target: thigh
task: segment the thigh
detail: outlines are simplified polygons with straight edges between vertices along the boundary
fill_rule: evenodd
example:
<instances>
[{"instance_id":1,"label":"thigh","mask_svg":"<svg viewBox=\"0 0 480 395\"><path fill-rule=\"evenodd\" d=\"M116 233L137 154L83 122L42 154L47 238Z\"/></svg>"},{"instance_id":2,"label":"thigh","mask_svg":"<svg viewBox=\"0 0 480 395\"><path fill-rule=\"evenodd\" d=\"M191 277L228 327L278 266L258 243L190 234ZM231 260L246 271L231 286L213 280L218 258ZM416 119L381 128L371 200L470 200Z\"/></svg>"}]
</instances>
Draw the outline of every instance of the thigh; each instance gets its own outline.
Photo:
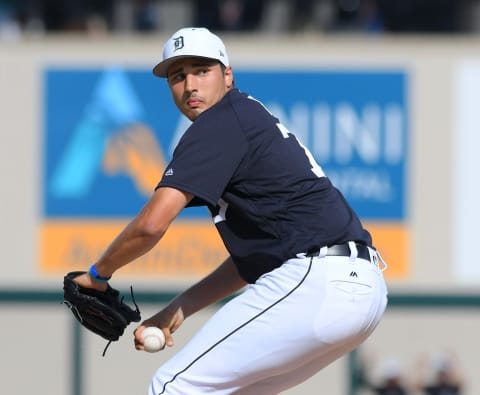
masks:
<instances>
[{"instance_id":1,"label":"thigh","mask_svg":"<svg viewBox=\"0 0 480 395\"><path fill-rule=\"evenodd\" d=\"M288 309L296 307L287 301L290 296L302 283L308 271L307 265L294 265L287 270L283 267L268 274L259 279L256 284L250 285L239 295L220 308L185 346L161 367L153 377L149 395L167 394L171 395L190 393L200 394L204 393L229 394L240 388L248 385L265 377L273 368L267 368L275 364L276 353L267 356L271 349L280 349L276 346L282 343L278 333L278 328L286 326L281 321L287 321Z\"/></svg>"},{"instance_id":2,"label":"thigh","mask_svg":"<svg viewBox=\"0 0 480 395\"><path fill-rule=\"evenodd\" d=\"M270 273L259 280L256 284L250 285L241 293L218 310L186 345L157 371L152 381L149 395L170 394L168 395L191 393L200 394L204 393L229 394L240 388L264 377L259 368L259 360L264 364L271 364L264 354L267 350L264 343L265 338L278 337L274 332L278 324L274 322L274 317L281 318L275 313L272 318L272 310L286 299L299 285L306 274L305 267L300 267L295 270L290 270L288 278L280 276L283 270Z\"/></svg>"}]
</instances>

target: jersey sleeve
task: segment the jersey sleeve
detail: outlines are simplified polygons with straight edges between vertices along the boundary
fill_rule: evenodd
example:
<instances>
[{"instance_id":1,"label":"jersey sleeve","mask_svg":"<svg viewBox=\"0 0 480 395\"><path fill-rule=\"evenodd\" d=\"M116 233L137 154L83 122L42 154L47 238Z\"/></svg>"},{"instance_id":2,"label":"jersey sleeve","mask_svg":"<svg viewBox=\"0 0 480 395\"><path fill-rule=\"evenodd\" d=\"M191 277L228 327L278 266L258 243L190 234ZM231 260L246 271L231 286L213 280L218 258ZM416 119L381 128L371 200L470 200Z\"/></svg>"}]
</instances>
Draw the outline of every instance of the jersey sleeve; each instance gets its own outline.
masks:
<instances>
[{"instance_id":1,"label":"jersey sleeve","mask_svg":"<svg viewBox=\"0 0 480 395\"><path fill-rule=\"evenodd\" d=\"M216 109L215 111L204 113L190 126L180 140L157 188L166 186L176 188L193 194L195 198L190 205L198 205L200 200L201 204L215 205L221 196L247 151L247 141L239 125L235 120L235 116L224 109Z\"/></svg>"}]
</instances>

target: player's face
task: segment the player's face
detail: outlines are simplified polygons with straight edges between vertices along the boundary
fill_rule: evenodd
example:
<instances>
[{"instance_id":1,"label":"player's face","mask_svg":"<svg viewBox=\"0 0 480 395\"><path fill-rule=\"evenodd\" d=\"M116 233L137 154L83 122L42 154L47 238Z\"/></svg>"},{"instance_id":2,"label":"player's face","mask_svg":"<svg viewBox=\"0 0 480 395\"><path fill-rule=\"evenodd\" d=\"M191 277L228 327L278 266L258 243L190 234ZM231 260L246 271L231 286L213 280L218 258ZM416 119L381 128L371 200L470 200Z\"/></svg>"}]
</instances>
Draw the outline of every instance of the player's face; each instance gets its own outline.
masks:
<instances>
[{"instance_id":1,"label":"player's face","mask_svg":"<svg viewBox=\"0 0 480 395\"><path fill-rule=\"evenodd\" d=\"M233 86L233 77L232 70L230 66L223 70L218 61L202 58L185 58L174 63L168 70L168 81L171 92L176 105L183 114L193 121L204 111L208 109L221 100L224 96Z\"/></svg>"}]
</instances>

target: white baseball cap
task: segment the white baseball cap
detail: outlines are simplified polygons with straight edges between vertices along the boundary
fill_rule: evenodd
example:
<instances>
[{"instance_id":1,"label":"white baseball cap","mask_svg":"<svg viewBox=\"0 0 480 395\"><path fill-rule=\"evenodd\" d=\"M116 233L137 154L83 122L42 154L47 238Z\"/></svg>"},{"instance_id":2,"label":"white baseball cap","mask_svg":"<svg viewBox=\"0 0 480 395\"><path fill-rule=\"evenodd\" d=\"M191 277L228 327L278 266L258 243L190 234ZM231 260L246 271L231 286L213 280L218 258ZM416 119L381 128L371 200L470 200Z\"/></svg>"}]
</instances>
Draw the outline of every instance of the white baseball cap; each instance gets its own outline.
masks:
<instances>
[{"instance_id":1,"label":"white baseball cap","mask_svg":"<svg viewBox=\"0 0 480 395\"><path fill-rule=\"evenodd\" d=\"M176 61L182 58L189 57L200 57L218 60L225 66L229 65L228 56L223 42L218 36L210 32L207 28L187 27L179 30L170 37L166 43L163 50L163 56L162 61L153 68L153 73L159 77L167 77L167 69Z\"/></svg>"}]
</instances>

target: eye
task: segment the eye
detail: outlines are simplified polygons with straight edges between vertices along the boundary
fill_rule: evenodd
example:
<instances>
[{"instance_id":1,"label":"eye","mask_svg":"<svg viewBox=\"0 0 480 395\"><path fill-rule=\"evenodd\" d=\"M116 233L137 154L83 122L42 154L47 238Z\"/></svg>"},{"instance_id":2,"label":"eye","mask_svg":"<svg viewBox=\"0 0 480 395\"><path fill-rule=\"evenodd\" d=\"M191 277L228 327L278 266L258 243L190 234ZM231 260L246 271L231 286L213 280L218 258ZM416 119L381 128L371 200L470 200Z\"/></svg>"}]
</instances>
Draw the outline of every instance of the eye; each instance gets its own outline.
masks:
<instances>
[{"instance_id":1,"label":"eye","mask_svg":"<svg viewBox=\"0 0 480 395\"><path fill-rule=\"evenodd\" d=\"M209 67L201 67L203 68L199 68L196 73L198 74L196 75L201 75L199 76L205 75L209 73L210 69Z\"/></svg>"},{"instance_id":2,"label":"eye","mask_svg":"<svg viewBox=\"0 0 480 395\"><path fill-rule=\"evenodd\" d=\"M185 79L185 75L182 73L178 73L169 77L169 82L172 83L183 81Z\"/></svg>"}]
</instances>

